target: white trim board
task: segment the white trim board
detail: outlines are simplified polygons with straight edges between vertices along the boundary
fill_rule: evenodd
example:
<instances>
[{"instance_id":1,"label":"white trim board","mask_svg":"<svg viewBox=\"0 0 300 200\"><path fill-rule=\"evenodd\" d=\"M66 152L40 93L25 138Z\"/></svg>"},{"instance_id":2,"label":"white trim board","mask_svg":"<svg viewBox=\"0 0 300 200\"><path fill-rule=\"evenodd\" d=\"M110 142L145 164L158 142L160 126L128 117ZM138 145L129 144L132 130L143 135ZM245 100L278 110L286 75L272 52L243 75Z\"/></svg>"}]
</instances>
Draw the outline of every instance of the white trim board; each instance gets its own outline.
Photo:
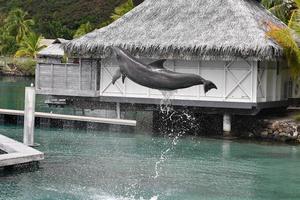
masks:
<instances>
[{"instance_id":1,"label":"white trim board","mask_svg":"<svg viewBox=\"0 0 300 200\"><path fill-rule=\"evenodd\" d=\"M0 155L0 167L10 166L20 164L30 163L31 162L40 161L44 159L44 153L41 152L25 145L24 144L9 138L3 135L0 135L0 149L8 153Z\"/></svg>"}]
</instances>

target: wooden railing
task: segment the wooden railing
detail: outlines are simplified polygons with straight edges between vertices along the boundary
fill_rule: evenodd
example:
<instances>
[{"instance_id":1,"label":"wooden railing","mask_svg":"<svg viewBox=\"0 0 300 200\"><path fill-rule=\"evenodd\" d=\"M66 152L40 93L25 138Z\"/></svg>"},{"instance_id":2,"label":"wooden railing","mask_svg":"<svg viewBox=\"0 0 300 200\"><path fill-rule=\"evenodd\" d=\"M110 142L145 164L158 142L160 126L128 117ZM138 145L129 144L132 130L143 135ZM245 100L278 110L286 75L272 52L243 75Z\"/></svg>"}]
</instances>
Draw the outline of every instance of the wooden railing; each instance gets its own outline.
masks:
<instances>
[{"instance_id":1,"label":"wooden railing","mask_svg":"<svg viewBox=\"0 0 300 200\"><path fill-rule=\"evenodd\" d=\"M55 64L51 63L38 63L36 69L36 86L38 93L53 95L61 95L65 94L73 96L95 96L97 91L97 66L93 65L92 61L80 61L79 64L67 63L59 63Z\"/></svg>"}]
</instances>

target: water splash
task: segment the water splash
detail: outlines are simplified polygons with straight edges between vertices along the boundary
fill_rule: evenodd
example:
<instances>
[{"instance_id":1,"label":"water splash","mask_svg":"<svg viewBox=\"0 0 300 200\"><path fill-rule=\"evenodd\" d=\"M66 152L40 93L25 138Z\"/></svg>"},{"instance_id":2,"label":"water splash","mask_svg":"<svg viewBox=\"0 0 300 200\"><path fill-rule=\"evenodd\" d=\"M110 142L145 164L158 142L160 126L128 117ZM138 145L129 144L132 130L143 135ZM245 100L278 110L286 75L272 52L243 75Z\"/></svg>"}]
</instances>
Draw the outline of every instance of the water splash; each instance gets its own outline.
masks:
<instances>
[{"instance_id":1,"label":"water splash","mask_svg":"<svg viewBox=\"0 0 300 200\"><path fill-rule=\"evenodd\" d=\"M162 151L161 155L159 159L155 164L155 176L154 174L153 178L156 179L160 176L160 172L162 168L162 164L168 159L168 153L172 151L173 151L177 144L179 140L180 136L179 134L173 138L171 143L170 147L169 147L163 151Z\"/></svg>"},{"instance_id":2,"label":"water splash","mask_svg":"<svg viewBox=\"0 0 300 200\"><path fill-rule=\"evenodd\" d=\"M161 110L161 127L160 131L162 135L169 138L168 142L164 143L167 148L162 151L159 159L155 164L155 174L152 178L157 179L160 175L160 173L162 170L163 163L168 159L170 155L174 150L180 139L181 138L185 135L190 132L192 128L194 128L197 123L196 118L191 115L188 110L175 110L170 103L168 110L169 111Z\"/></svg>"},{"instance_id":3,"label":"water splash","mask_svg":"<svg viewBox=\"0 0 300 200\"><path fill-rule=\"evenodd\" d=\"M162 113L166 113L167 114L172 111L172 103L171 99L174 95L175 94L177 93L177 90L167 91L161 90L161 92L163 96L163 97L160 103L160 109Z\"/></svg>"}]
</instances>

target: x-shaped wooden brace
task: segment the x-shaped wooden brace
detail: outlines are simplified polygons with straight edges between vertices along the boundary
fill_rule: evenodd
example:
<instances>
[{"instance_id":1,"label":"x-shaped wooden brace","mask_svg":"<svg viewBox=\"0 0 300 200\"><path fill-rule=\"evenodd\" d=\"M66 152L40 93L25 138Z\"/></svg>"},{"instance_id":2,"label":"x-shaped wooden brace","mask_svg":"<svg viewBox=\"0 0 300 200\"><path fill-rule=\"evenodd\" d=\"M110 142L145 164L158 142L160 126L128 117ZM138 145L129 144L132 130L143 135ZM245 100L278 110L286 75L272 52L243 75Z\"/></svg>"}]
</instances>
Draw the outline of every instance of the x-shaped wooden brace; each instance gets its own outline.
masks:
<instances>
[{"instance_id":1,"label":"x-shaped wooden brace","mask_svg":"<svg viewBox=\"0 0 300 200\"><path fill-rule=\"evenodd\" d=\"M231 64L232 66L233 61L225 65L225 70L228 74L229 72L233 78L233 79L236 84L230 91L230 92L226 94L225 99L226 99L233 93L236 88L240 88L244 93L245 94L246 94L249 99L251 99L251 95L248 94L242 84L247 77L252 73L251 64L247 62L247 63L249 66L250 67L248 72L247 72L243 75L242 79L239 80L230 69Z\"/></svg>"},{"instance_id":2,"label":"x-shaped wooden brace","mask_svg":"<svg viewBox=\"0 0 300 200\"><path fill-rule=\"evenodd\" d=\"M263 68L259 68L258 84L258 88L260 91L263 99L264 98L265 98L264 92L262 88L262 81L265 71L265 69Z\"/></svg>"},{"instance_id":3,"label":"x-shaped wooden brace","mask_svg":"<svg viewBox=\"0 0 300 200\"><path fill-rule=\"evenodd\" d=\"M105 67L102 68L107 72L107 74L111 77L109 78L113 79L113 76L109 70ZM118 83L116 81L115 85L122 94L124 94L123 90L119 87ZM111 82L104 88L106 89L103 89L102 93L104 93L112 84L112 82Z\"/></svg>"}]
</instances>

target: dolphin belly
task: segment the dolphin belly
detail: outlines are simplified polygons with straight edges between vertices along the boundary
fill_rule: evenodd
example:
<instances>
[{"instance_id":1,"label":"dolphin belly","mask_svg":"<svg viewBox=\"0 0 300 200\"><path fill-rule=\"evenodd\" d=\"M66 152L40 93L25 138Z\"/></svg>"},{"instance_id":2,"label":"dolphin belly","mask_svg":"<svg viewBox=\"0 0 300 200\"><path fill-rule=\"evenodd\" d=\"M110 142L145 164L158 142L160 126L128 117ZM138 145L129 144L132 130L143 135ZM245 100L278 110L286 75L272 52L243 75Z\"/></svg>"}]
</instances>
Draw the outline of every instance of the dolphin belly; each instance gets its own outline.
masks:
<instances>
[{"instance_id":1,"label":"dolphin belly","mask_svg":"<svg viewBox=\"0 0 300 200\"><path fill-rule=\"evenodd\" d=\"M120 69L117 72L113 78L112 83L115 83L118 78L122 77L124 84L124 79L127 77L134 82L138 84L149 88L161 90L174 90L186 88L191 87L197 85L204 84L204 89L205 93L212 89L217 89L216 85L211 82L204 79L198 75L194 74L179 73L168 70L163 67L164 60L159 60L149 64L149 65L143 63L132 56L129 53L122 49L117 47L112 47L112 49L116 55L117 61L118 59Z\"/></svg>"},{"instance_id":2,"label":"dolphin belly","mask_svg":"<svg viewBox=\"0 0 300 200\"><path fill-rule=\"evenodd\" d=\"M159 71L149 71L144 73L140 73L136 75L133 76L129 74L127 77L138 84L147 87L154 89L163 90L174 90L186 88L190 87L195 85L204 84L204 81L203 83L199 82L199 77L195 75L191 74L183 74L174 72L170 73L171 72L167 70L163 70Z\"/></svg>"}]
</instances>

